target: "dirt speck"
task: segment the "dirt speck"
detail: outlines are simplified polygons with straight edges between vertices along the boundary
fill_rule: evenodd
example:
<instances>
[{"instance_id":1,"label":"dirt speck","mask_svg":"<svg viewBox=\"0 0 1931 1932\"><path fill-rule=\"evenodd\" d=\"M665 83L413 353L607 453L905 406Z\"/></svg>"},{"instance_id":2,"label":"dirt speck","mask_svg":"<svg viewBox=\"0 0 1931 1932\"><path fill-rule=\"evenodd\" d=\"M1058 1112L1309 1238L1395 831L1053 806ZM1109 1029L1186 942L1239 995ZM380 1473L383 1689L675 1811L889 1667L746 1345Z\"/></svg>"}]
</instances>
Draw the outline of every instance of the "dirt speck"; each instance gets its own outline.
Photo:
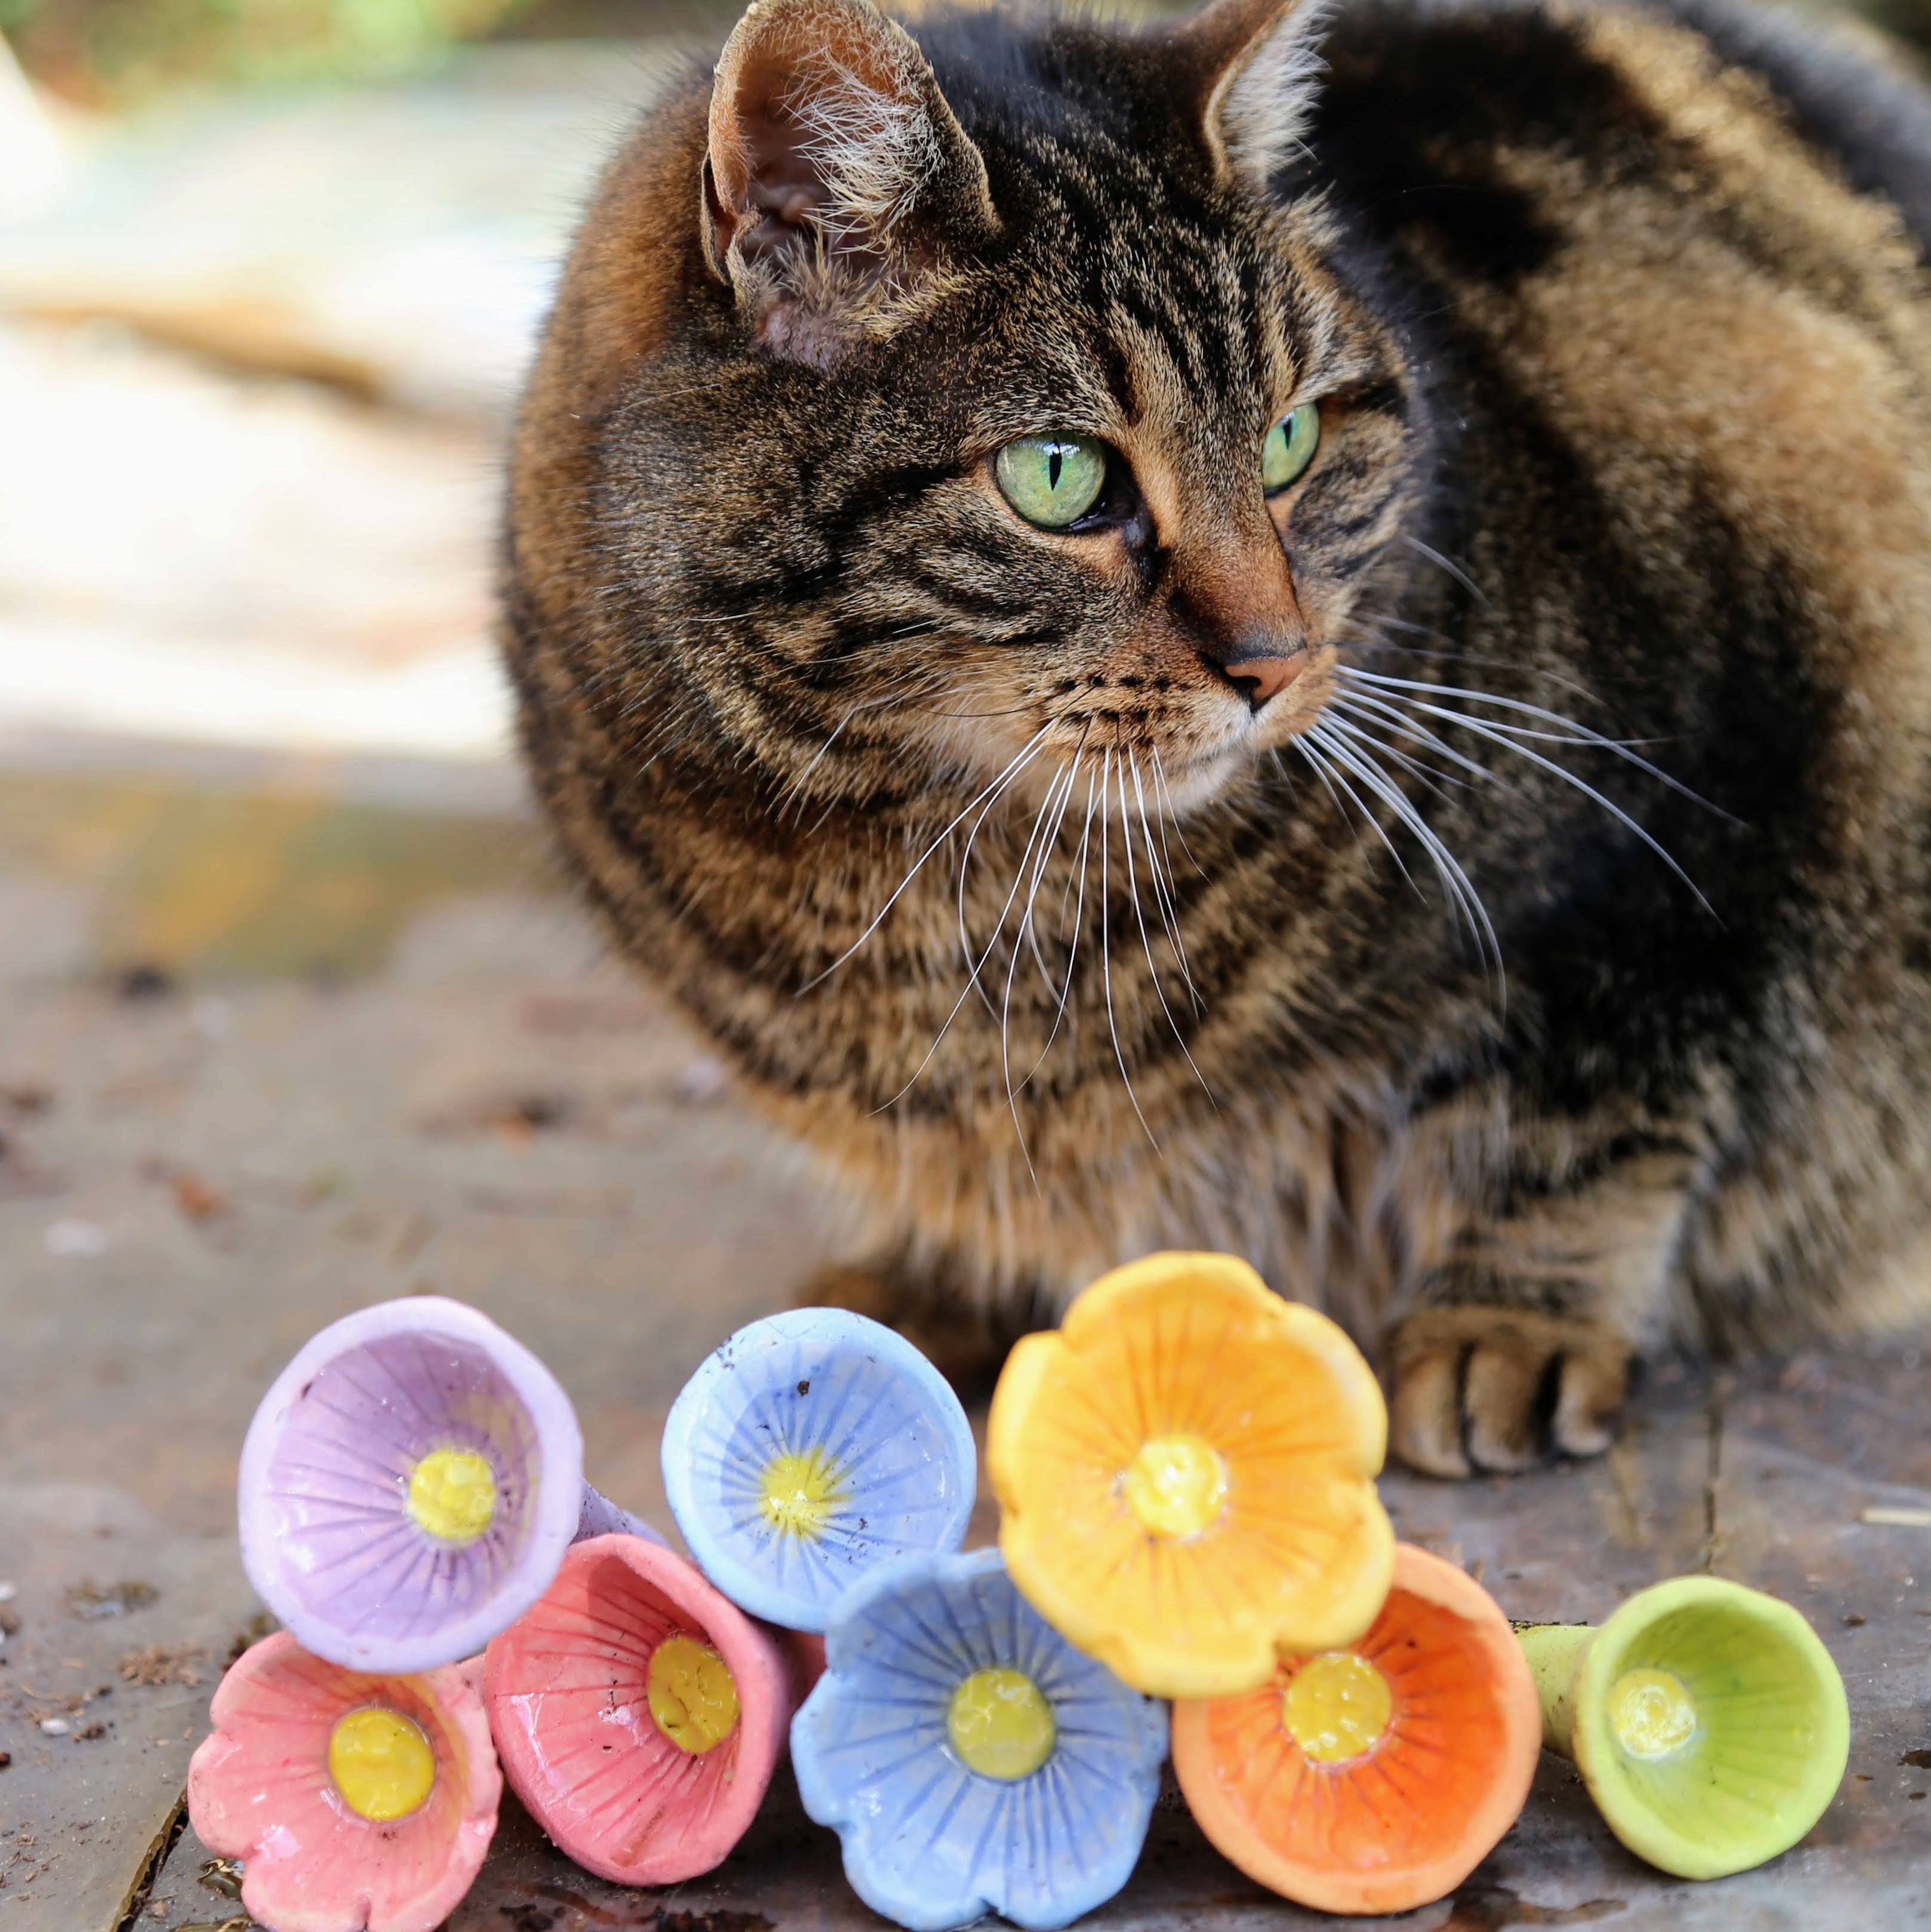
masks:
<instances>
[{"instance_id":1,"label":"dirt speck","mask_svg":"<svg viewBox=\"0 0 1931 1932\"><path fill-rule=\"evenodd\" d=\"M87 1580L71 1588L64 1595L63 1606L68 1616L85 1621L100 1621L117 1618L147 1607L158 1599L160 1593L152 1584L138 1580L125 1580L104 1586Z\"/></svg>"},{"instance_id":2,"label":"dirt speck","mask_svg":"<svg viewBox=\"0 0 1931 1932\"><path fill-rule=\"evenodd\" d=\"M204 1682L209 1668L205 1652L196 1646L155 1644L124 1652L119 1660L118 1670L123 1682L148 1688L177 1684L192 1688Z\"/></svg>"}]
</instances>

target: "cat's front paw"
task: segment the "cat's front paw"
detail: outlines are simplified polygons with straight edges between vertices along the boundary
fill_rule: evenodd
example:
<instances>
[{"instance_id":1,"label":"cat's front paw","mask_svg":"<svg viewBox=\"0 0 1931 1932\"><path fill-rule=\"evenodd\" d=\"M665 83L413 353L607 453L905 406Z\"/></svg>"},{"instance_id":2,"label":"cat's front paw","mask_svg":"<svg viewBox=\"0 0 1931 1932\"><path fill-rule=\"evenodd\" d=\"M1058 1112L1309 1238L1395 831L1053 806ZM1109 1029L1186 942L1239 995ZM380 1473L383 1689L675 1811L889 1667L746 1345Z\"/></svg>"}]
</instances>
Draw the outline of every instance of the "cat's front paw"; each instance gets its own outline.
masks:
<instances>
[{"instance_id":1,"label":"cat's front paw","mask_svg":"<svg viewBox=\"0 0 1931 1932\"><path fill-rule=\"evenodd\" d=\"M1401 1460L1422 1472L1445 1478L1526 1470L1556 1456L1592 1456L1605 1451L1616 1436L1634 1357L1626 1340L1605 1324L1494 1306L1461 1306L1422 1310L1397 1324L1392 1344L1392 1446Z\"/></svg>"}]
</instances>

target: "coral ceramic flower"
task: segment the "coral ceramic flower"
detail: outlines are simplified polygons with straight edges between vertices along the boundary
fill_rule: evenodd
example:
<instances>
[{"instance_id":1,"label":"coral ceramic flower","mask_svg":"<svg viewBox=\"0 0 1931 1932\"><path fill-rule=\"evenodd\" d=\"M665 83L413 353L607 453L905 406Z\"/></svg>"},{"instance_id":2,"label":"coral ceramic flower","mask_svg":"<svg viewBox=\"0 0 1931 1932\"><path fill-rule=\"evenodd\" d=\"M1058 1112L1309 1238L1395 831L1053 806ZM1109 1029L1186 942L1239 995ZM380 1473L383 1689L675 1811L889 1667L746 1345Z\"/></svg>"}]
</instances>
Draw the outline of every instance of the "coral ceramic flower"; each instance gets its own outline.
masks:
<instances>
[{"instance_id":1,"label":"coral ceramic flower","mask_svg":"<svg viewBox=\"0 0 1931 1932\"><path fill-rule=\"evenodd\" d=\"M741 1330L706 1360L677 1399L663 1432L662 1464L667 1498L680 1532L705 1574L735 1602L765 1620L793 1629L821 1632L842 1592L877 1565L907 1553L956 1550L962 1542L975 1493L976 1454L969 1424L950 1386L915 1348L882 1325L844 1310L809 1308L772 1316Z\"/></svg>"},{"instance_id":2,"label":"coral ceramic flower","mask_svg":"<svg viewBox=\"0 0 1931 1932\"><path fill-rule=\"evenodd\" d=\"M420 1676L377 1676L346 1670L307 1653L290 1633L279 1633L252 1647L225 1675L212 1704L214 1732L195 1751L188 1782L190 1815L196 1832L212 1852L244 1862L243 1903L253 1918L276 1932L428 1932L441 1924L470 1887L494 1832L502 1783L472 1666L443 1667Z\"/></svg>"},{"instance_id":3,"label":"coral ceramic flower","mask_svg":"<svg viewBox=\"0 0 1931 1932\"><path fill-rule=\"evenodd\" d=\"M1818 1822L1839 1789L1847 1764L1850 1720L1842 1676L1823 1644L1797 1610L1770 1596L1711 1576L1671 1579L1632 1596L1600 1628L1542 1625L1518 1633L1542 1700L1545 1743L1574 1759L1606 1822L1626 1847L1664 1871L1704 1880L1751 1869L1798 1844Z\"/></svg>"},{"instance_id":4,"label":"coral ceramic flower","mask_svg":"<svg viewBox=\"0 0 1931 1932\"><path fill-rule=\"evenodd\" d=\"M555 1844L584 1867L620 1884L674 1883L710 1870L728 1855L754 1817L784 1745L805 1660L743 1615L679 1556L634 1538L615 1534L577 1544L538 1606L489 1646L485 1673L488 1717L512 1787Z\"/></svg>"},{"instance_id":5,"label":"coral ceramic flower","mask_svg":"<svg viewBox=\"0 0 1931 1932\"><path fill-rule=\"evenodd\" d=\"M1117 1892L1130 1875L1145 1838L1167 1748L1167 1713L1062 1640L1014 1592L996 1552L903 1558L857 1584L841 1604L827 1634L828 1670L793 1721L793 1762L806 1810L841 1834L846 1876L867 1904L914 1932L964 1926L991 1910L1033 1931L1065 1925Z\"/></svg>"},{"instance_id":6,"label":"coral ceramic flower","mask_svg":"<svg viewBox=\"0 0 1931 1932\"><path fill-rule=\"evenodd\" d=\"M1161 1254L1111 1273L1077 1298L1057 1332L1023 1338L1010 1355L991 1406L987 1462L1003 1514L1000 1546L1019 1590L1056 1628L1143 1691L1169 1696L1218 1696L1254 1689L1269 1679L1278 1654L1350 1642L1369 1626L1386 1595L1393 1562L1393 1536L1373 1486L1386 1450L1386 1407L1371 1371L1341 1330L1319 1313L1275 1297L1245 1264L1221 1255Z\"/></svg>"},{"instance_id":7,"label":"coral ceramic flower","mask_svg":"<svg viewBox=\"0 0 1931 1932\"><path fill-rule=\"evenodd\" d=\"M583 1484L581 1438L568 1396L538 1358L474 1309L437 1297L413 1297L371 1307L330 1325L301 1350L263 1399L245 1438L238 1484L242 1562L261 1598L308 1648L334 1663L389 1673L423 1670L470 1655L540 1597L573 1538L615 1528L652 1534Z\"/></svg>"},{"instance_id":8,"label":"coral ceramic flower","mask_svg":"<svg viewBox=\"0 0 1931 1932\"><path fill-rule=\"evenodd\" d=\"M1371 1629L1354 1645L1284 1662L1267 1686L1239 1697L1176 1704L1173 1737L1175 1770L1195 1818L1216 1847L1251 1877L1300 1904L1332 1913L1404 1912L1452 1892L1503 1836L1525 1802L1541 1748L1542 1728L1533 1684L1509 1624L1485 1591L1459 1569L1409 1545L1397 1545L1393 1586Z\"/></svg>"}]
</instances>

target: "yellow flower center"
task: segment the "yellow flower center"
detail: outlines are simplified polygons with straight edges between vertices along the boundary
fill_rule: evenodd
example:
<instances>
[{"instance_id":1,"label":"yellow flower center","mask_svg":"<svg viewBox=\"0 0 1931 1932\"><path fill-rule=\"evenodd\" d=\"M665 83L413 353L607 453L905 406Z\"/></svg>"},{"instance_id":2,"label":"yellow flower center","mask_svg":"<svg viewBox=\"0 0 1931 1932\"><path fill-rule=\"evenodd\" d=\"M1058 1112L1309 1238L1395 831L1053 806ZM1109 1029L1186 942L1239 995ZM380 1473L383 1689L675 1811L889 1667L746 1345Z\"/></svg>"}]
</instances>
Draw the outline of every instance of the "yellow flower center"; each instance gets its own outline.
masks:
<instances>
[{"instance_id":1,"label":"yellow flower center","mask_svg":"<svg viewBox=\"0 0 1931 1932\"><path fill-rule=\"evenodd\" d=\"M1196 1435L1181 1433L1151 1438L1143 1443L1123 1474L1123 1496L1129 1508L1148 1534L1162 1539L1180 1539L1197 1535L1213 1525L1222 1514L1227 1490L1227 1466L1213 1448Z\"/></svg>"},{"instance_id":2,"label":"yellow flower center","mask_svg":"<svg viewBox=\"0 0 1931 1932\"><path fill-rule=\"evenodd\" d=\"M385 1708L366 1708L350 1712L338 1721L331 1735L329 1749L329 1774L341 1797L355 1814L372 1822L386 1822L407 1816L420 1808L434 1788L436 1772L434 1753L419 1726L399 1712Z\"/></svg>"},{"instance_id":3,"label":"yellow flower center","mask_svg":"<svg viewBox=\"0 0 1931 1932\"><path fill-rule=\"evenodd\" d=\"M707 1753L729 1737L739 1720L739 1703L733 1677L717 1651L686 1634L671 1636L653 1651L648 1667L647 1694L651 1714L662 1733L679 1749L695 1756Z\"/></svg>"},{"instance_id":4,"label":"yellow flower center","mask_svg":"<svg viewBox=\"0 0 1931 1932\"><path fill-rule=\"evenodd\" d=\"M1029 1777L1047 1761L1054 1747L1057 1730L1050 1705L1032 1680L1016 1670L990 1667L972 1673L956 1686L947 1712L947 1732L953 1750L969 1769L979 1775L1007 1782Z\"/></svg>"},{"instance_id":5,"label":"yellow flower center","mask_svg":"<svg viewBox=\"0 0 1931 1932\"><path fill-rule=\"evenodd\" d=\"M766 1466L760 1486L760 1509L766 1519L779 1533L815 1541L848 1498L841 1473L824 1450L815 1447L805 1451L781 1453Z\"/></svg>"},{"instance_id":6,"label":"yellow flower center","mask_svg":"<svg viewBox=\"0 0 1931 1932\"><path fill-rule=\"evenodd\" d=\"M1676 1751L1695 1734L1698 1720L1695 1706L1682 1684L1671 1674L1653 1668L1638 1668L1623 1674L1611 1687L1605 1705L1609 1722L1619 1743L1627 1754L1644 1760L1659 1760Z\"/></svg>"},{"instance_id":7,"label":"yellow flower center","mask_svg":"<svg viewBox=\"0 0 1931 1932\"><path fill-rule=\"evenodd\" d=\"M413 1521L430 1536L461 1547L473 1544L489 1528L496 1510L497 1492L494 1472L488 1458L473 1451L443 1448L431 1452L417 1464L410 1478L407 1509Z\"/></svg>"},{"instance_id":8,"label":"yellow flower center","mask_svg":"<svg viewBox=\"0 0 1931 1932\"><path fill-rule=\"evenodd\" d=\"M1283 1718L1287 1729L1305 1757L1320 1762L1335 1762L1358 1757L1371 1750L1387 1731L1392 1712L1392 1694L1386 1677L1372 1662L1352 1651L1318 1654L1299 1668L1283 1694Z\"/></svg>"}]
</instances>

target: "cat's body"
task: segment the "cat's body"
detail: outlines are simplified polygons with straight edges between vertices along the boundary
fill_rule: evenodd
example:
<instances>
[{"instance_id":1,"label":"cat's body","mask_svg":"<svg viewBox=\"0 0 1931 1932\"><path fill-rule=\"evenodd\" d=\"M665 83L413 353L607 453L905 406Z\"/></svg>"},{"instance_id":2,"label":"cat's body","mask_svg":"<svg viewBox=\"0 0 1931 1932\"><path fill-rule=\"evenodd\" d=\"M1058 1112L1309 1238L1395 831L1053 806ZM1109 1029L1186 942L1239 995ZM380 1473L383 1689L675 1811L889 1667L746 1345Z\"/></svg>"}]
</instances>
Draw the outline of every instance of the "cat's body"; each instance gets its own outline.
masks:
<instances>
[{"instance_id":1,"label":"cat's body","mask_svg":"<svg viewBox=\"0 0 1931 1932\"><path fill-rule=\"evenodd\" d=\"M1264 0L1233 0L1164 38L977 14L914 26L929 72L856 0L761 0L724 59L656 110L611 173L572 260L519 430L507 556L509 650L533 768L566 854L624 947L721 1046L747 1088L868 1203L877 1264L948 1294L1050 1304L1113 1262L1162 1245L1230 1249L1372 1341L1392 1333L1397 1447L1443 1474L1603 1446L1632 1348L1872 1331L1931 1312L1931 113L1904 85L1784 29L1615 8L1350 8L1323 34ZM1109 447L1126 494L1072 535L1029 527L1001 501L990 457L1008 439L1065 430ZM1254 452L1275 416L1311 398L1321 442L1304 478L1264 499ZM1527 706L1626 741L1671 783ZM1451 893L1394 794L1466 874Z\"/></svg>"}]
</instances>

